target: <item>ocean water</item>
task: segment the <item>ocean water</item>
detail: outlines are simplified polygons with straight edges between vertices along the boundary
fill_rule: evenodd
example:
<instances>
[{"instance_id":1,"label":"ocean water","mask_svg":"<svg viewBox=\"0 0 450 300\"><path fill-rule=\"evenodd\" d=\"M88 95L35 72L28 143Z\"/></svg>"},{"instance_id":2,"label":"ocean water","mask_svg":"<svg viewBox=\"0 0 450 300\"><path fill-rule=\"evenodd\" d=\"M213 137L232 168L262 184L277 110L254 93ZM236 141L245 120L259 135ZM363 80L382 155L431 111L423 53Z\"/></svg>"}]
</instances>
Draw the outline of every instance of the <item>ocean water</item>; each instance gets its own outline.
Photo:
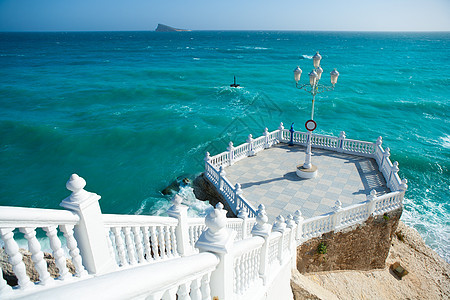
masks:
<instances>
[{"instance_id":1,"label":"ocean water","mask_svg":"<svg viewBox=\"0 0 450 300\"><path fill-rule=\"evenodd\" d=\"M315 112L318 133L336 135L343 129L349 138L371 141L382 135L385 146L391 147L391 160L399 162L401 177L409 180L402 220L418 230L428 245L450 262L450 191L450 100L450 33L266 32L189 32L167 33L145 32L62 32L58 33L0 33L0 205L54 208L69 194L64 184L73 172L87 180L87 190L101 194L100 204L104 213L141 214L161 213L170 205L168 197L159 192L177 178L192 177L203 170L203 159L206 151L216 154L223 151L231 139L236 145L245 141L247 135L260 136L265 126L274 131L282 121L287 127L294 121L296 129L303 130L303 124L310 117L311 95L294 88L293 71L298 64L303 70L303 83L312 67L312 56L317 50L322 54L323 84L329 80L329 72L336 67L340 75L335 91L321 94L317 97ZM183 194L191 207L191 214L202 214L206 205L193 199L190 189L182 189ZM243 88L230 88L234 75Z\"/></svg>"}]
</instances>

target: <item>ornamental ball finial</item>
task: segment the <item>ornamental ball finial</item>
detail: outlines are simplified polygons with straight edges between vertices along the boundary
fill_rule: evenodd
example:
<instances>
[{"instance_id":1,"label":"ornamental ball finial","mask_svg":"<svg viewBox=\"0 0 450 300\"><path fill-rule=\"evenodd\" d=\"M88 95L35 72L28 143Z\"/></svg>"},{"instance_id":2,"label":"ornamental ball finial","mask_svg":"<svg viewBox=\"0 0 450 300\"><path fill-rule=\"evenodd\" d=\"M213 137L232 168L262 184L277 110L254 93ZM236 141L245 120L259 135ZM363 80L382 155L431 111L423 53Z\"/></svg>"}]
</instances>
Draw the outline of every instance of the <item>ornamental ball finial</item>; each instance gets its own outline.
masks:
<instances>
[{"instance_id":1,"label":"ornamental ball finial","mask_svg":"<svg viewBox=\"0 0 450 300\"><path fill-rule=\"evenodd\" d=\"M66 184L66 188L74 193L76 193L81 190L86 186L86 181L81 177L74 173L71 176L67 182Z\"/></svg>"}]
</instances>

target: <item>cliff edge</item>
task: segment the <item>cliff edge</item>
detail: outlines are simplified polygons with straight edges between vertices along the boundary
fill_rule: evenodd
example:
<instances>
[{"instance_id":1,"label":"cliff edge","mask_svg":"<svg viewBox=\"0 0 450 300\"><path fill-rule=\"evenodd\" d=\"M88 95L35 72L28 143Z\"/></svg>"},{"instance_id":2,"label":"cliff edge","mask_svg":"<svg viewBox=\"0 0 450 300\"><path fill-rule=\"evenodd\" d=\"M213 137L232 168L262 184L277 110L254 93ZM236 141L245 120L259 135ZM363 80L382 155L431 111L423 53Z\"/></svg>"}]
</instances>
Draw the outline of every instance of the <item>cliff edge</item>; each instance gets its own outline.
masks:
<instances>
[{"instance_id":1,"label":"cliff edge","mask_svg":"<svg viewBox=\"0 0 450 300\"><path fill-rule=\"evenodd\" d=\"M183 29L179 29L175 28L162 24L158 24L157 28L154 30L157 32L179 32L190 31L192 30Z\"/></svg>"},{"instance_id":2,"label":"cliff edge","mask_svg":"<svg viewBox=\"0 0 450 300\"><path fill-rule=\"evenodd\" d=\"M450 265L424 243L418 232L400 221L391 242L392 244L384 268L367 271L331 271L302 274L297 271L293 274L291 282L295 299L450 299ZM401 279L397 278L389 268L395 262L399 262L409 273Z\"/></svg>"}]
</instances>

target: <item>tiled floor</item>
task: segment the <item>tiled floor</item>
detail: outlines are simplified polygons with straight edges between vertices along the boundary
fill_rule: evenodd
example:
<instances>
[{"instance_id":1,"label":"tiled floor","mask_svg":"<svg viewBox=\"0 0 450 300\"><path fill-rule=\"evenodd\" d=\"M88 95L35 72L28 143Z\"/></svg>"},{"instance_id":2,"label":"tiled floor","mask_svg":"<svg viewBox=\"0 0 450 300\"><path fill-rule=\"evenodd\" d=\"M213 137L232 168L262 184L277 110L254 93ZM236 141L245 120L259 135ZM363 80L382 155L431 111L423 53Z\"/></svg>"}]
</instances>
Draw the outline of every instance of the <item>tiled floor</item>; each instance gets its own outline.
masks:
<instances>
[{"instance_id":1,"label":"tiled floor","mask_svg":"<svg viewBox=\"0 0 450 300\"><path fill-rule=\"evenodd\" d=\"M379 171L375 160L368 158L344 154L326 150L313 149L312 163L317 166L319 170L318 177L311 179L300 179L295 172L297 165L302 165L305 157L305 148L301 146L290 147L285 144L281 144L260 152L256 156L245 158L226 168L226 176L233 185L240 182L243 192L243 196L256 208L260 203L264 204L269 218L269 222L273 222L279 214L286 216L300 209L305 219L331 212L336 200L340 200L343 207L362 202L366 200L366 196L374 188L378 194L389 192L384 178Z\"/></svg>"}]
</instances>

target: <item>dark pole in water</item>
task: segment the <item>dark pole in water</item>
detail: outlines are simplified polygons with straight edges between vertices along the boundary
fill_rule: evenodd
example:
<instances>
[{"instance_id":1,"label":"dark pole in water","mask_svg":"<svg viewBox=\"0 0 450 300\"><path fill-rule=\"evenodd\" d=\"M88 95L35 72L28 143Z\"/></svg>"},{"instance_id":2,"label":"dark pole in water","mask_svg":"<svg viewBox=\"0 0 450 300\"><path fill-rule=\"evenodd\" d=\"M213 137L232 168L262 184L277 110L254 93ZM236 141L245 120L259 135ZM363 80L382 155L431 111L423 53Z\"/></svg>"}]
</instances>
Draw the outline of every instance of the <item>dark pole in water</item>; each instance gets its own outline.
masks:
<instances>
[{"instance_id":1,"label":"dark pole in water","mask_svg":"<svg viewBox=\"0 0 450 300\"><path fill-rule=\"evenodd\" d=\"M229 87L235 87L235 88L240 86L240 85L236 83L236 78L234 75L234 83L229 85L231 86Z\"/></svg>"}]
</instances>

